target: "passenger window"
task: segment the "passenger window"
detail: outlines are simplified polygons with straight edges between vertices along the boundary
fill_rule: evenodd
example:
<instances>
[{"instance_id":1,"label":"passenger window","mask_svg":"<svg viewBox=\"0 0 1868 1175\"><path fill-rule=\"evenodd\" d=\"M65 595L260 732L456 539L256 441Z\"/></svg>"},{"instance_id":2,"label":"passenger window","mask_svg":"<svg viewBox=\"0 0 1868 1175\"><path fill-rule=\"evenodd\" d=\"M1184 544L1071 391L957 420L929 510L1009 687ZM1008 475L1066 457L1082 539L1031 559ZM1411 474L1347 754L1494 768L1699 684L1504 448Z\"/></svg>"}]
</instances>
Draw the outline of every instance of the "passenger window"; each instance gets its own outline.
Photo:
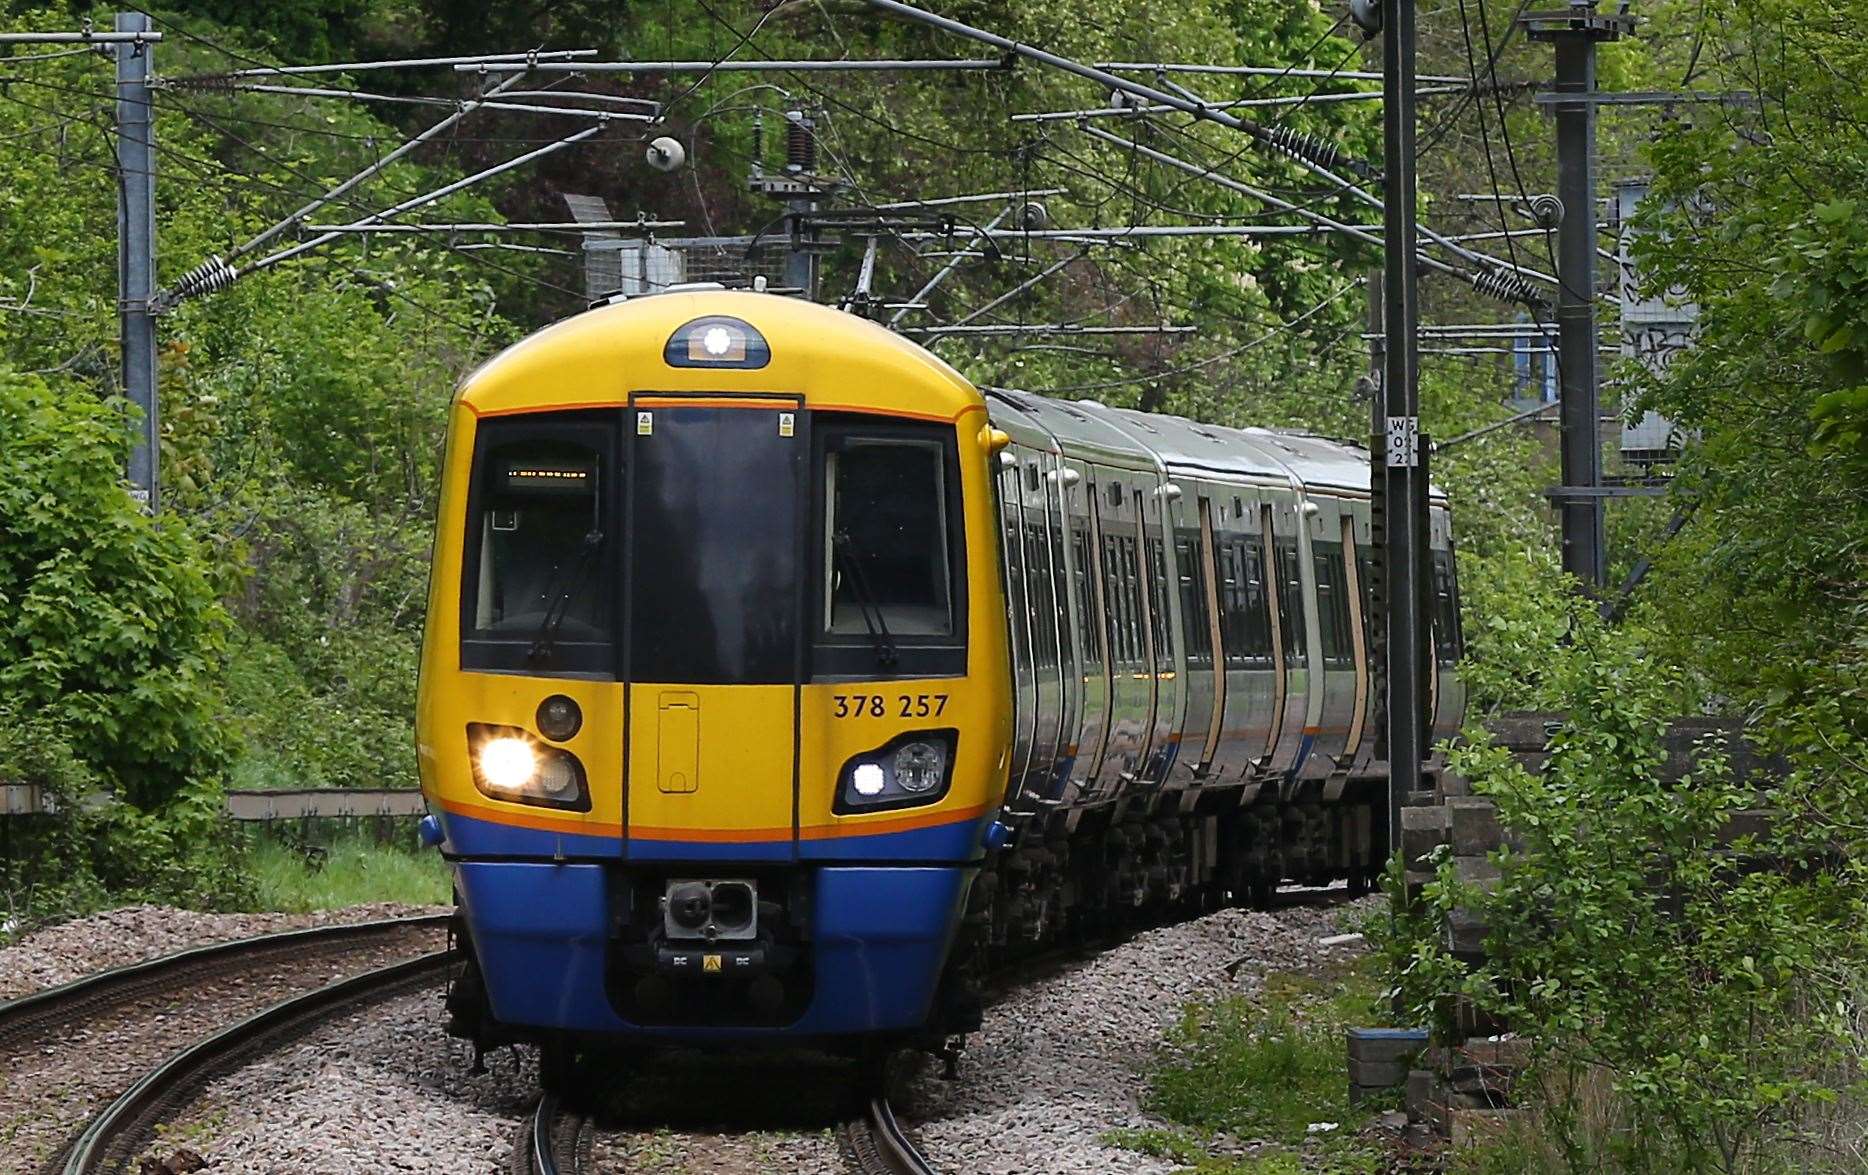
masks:
<instances>
[{"instance_id":1,"label":"passenger window","mask_svg":"<svg viewBox=\"0 0 1868 1175\"><path fill-rule=\"evenodd\" d=\"M1170 589L1167 580L1165 545L1160 537L1152 535L1146 540L1151 627L1156 668L1171 667L1170 616L1168 594Z\"/></svg>"},{"instance_id":2,"label":"passenger window","mask_svg":"<svg viewBox=\"0 0 1868 1175\"><path fill-rule=\"evenodd\" d=\"M899 635L950 635L954 628L944 449L938 442L901 439L848 437L826 454L825 580L823 630L833 634L865 634L878 614L891 633Z\"/></svg>"},{"instance_id":3,"label":"passenger window","mask_svg":"<svg viewBox=\"0 0 1868 1175\"><path fill-rule=\"evenodd\" d=\"M1436 550L1432 552L1433 596L1433 636L1437 661L1442 665L1449 666L1456 664L1462 651L1462 640L1452 552L1448 550Z\"/></svg>"},{"instance_id":4,"label":"passenger window","mask_svg":"<svg viewBox=\"0 0 1868 1175\"><path fill-rule=\"evenodd\" d=\"M1353 638L1346 596L1347 583L1342 544L1337 542L1314 541L1312 545L1324 658L1334 667L1354 666Z\"/></svg>"},{"instance_id":5,"label":"passenger window","mask_svg":"<svg viewBox=\"0 0 1868 1175\"><path fill-rule=\"evenodd\" d=\"M1187 658L1190 668L1206 668L1213 664L1205 574L1200 557L1199 531L1185 530L1177 536L1175 545L1183 628Z\"/></svg>"},{"instance_id":6,"label":"passenger window","mask_svg":"<svg viewBox=\"0 0 1868 1175\"><path fill-rule=\"evenodd\" d=\"M1226 646L1229 669L1267 668L1270 663L1271 649L1268 596L1266 591L1263 553L1261 541L1255 537L1230 539L1222 549L1226 564L1226 580L1223 599L1226 610Z\"/></svg>"},{"instance_id":7,"label":"passenger window","mask_svg":"<svg viewBox=\"0 0 1868 1175\"><path fill-rule=\"evenodd\" d=\"M1100 676L1103 671L1103 642L1098 632L1100 613L1095 560L1087 518L1077 514L1071 518L1073 566L1072 573L1078 601L1078 640L1082 649L1083 669L1086 676Z\"/></svg>"},{"instance_id":8,"label":"passenger window","mask_svg":"<svg viewBox=\"0 0 1868 1175\"><path fill-rule=\"evenodd\" d=\"M1026 592L1031 624L1034 664L1040 668L1055 668L1057 635L1055 610L1051 602L1052 582L1048 561L1046 538L1041 524L1027 522L1025 526L1024 565L1027 571Z\"/></svg>"},{"instance_id":9,"label":"passenger window","mask_svg":"<svg viewBox=\"0 0 1868 1175\"><path fill-rule=\"evenodd\" d=\"M1104 571L1105 583L1112 594L1109 611L1113 637L1115 664L1132 670L1142 663L1142 641L1135 540L1130 536L1105 535Z\"/></svg>"},{"instance_id":10,"label":"passenger window","mask_svg":"<svg viewBox=\"0 0 1868 1175\"><path fill-rule=\"evenodd\" d=\"M1275 544L1280 610L1280 626L1286 666L1301 669L1308 664L1308 650L1303 608L1303 594L1296 539L1280 539Z\"/></svg>"}]
</instances>

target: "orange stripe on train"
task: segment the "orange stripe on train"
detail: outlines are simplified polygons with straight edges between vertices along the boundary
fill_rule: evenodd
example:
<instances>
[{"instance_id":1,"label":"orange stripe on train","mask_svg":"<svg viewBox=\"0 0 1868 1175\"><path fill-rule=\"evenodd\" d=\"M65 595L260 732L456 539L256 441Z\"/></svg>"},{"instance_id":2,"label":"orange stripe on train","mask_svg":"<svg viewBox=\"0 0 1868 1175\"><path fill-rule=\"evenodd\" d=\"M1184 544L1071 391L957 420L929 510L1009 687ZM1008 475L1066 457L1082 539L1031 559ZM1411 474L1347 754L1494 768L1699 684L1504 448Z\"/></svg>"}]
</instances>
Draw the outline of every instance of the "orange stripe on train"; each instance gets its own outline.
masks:
<instances>
[{"instance_id":1,"label":"orange stripe on train","mask_svg":"<svg viewBox=\"0 0 1868 1175\"><path fill-rule=\"evenodd\" d=\"M801 840L822 840L903 832L974 820L984 815L988 805L966 807L831 825L810 825L799 827L798 835ZM622 826L613 822L589 821L495 808L451 800L440 800L441 807L451 813L489 822L541 831L581 835L622 837ZM705 843L766 843L791 839L792 828L709 829L634 825L629 830L630 839L685 841Z\"/></svg>"}]
</instances>

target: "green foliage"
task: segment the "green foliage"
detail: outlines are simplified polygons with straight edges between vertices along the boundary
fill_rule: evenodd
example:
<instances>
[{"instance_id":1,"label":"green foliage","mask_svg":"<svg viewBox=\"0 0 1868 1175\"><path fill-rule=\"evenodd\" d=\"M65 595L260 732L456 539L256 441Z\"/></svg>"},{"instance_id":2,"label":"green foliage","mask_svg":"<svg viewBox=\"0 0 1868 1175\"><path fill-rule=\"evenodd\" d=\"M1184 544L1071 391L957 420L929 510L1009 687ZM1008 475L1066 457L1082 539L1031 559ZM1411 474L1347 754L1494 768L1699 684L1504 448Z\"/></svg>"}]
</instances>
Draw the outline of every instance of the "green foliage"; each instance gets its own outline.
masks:
<instances>
[{"instance_id":1,"label":"green foliage","mask_svg":"<svg viewBox=\"0 0 1868 1175\"><path fill-rule=\"evenodd\" d=\"M229 776L232 787L280 789L311 787L413 787L416 783L409 694L403 692L414 674L415 647L407 637L392 633L344 633L316 659L329 666L332 677L313 677L280 647L254 634L245 634L233 645L228 674L228 706L243 746Z\"/></svg>"},{"instance_id":2,"label":"green foliage","mask_svg":"<svg viewBox=\"0 0 1868 1175\"><path fill-rule=\"evenodd\" d=\"M1544 1133L1568 1170L1691 1171L1775 1170L1791 1163L1805 1121L1858 1081L1852 1017L1866 911L1859 867L1789 818L1766 844L1737 843L1737 852L1761 851L1774 867L1756 868L1727 852L1732 816L1760 802L1752 782L1733 778L1716 754L1702 753L1690 777L1674 784L1661 780L1662 734L1680 699L1680 682L1645 658L1627 636L1579 626L1546 678L1547 697L1570 714L1540 775L1528 774L1501 748L1479 746L1454 751L1452 764L1522 840L1522 850L1501 852L1502 879L1490 893L1459 882L1449 860L1421 894L1421 905L1381 944L1404 1006L1422 1022L1441 1019L1452 993L1464 993L1535 1038L1542 1052L1535 1073ZM1448 955L1438 927L1455 908L1468 907L1493 928L1485 966L1470 968ZM1775 800L1847 790L1852 804L1862 785L1837 778L1839 762L1812 760ZM1578 1094L1594 1083L1611 1095L1589 1101Z\"/></svg>"},{"instance_id":3,"label":"green foliage","mask_svg":"<svg viewBox=\"0 0 1868 1175\"><path fill-rule=\"evenodd\" d=\"M1264 1010L1238 998L1189 1010L1170 1039L1187 1050L1182 1060L1156 1076L1151 1105L1174 1120L1239 1136L1296 1145L1304 1140L1306 1125L1347 1111L1342 1078L1341 1037L1331 1024L1301 1022L1284 1006Z\"/></svg>"},{"instance_id":4,"label":"green foliage","mask_svg":"<svg viewBox=\"0 0 1868 1175\"><path fill-rule=\"evenodd\" d=\"M1563 643L1575 622L1584 619L1594 606L1574 593L1572 581L1560 571L1555 553L1544 547L1527 547L1484 553L1461 551L1459 568L1466 651L1458 669L1476 716L1495 704L1523 710L1550 707L1548 684L1551 652Z\"/></svg>"},{"instance_id":5,"label":"green foliage","mask_svg":"<svg viewBox=\"0 0 1868 1175\"><path fill-rule=\"evenodd\" d=\"M228 748L217 721L215 677L228 625L217 595L221 577L184 520L152 520L128 497L119 478L129 440L122 414L80 390L0 369L0 648L0 696L57 720L76 752L137 804L159 806L190 780L213 780L225 764Z\"/></svg>"},{"instance_id":6,"label":"green foliage","mask_svg":"<svg viewBox=\"0 0 1868 1175\"><path fill-rule=\"evenodd\" d=\"M1818 8L1775 0L1717 0L1705 6L1706 27L1741 29L1772 44L1771 53L1708 54L1701 84L1763 95L1764 110L1735 119L1700 117L1669 122L1651 148L1656 196L1642 255L1657 288L1678 287L1701 306L1699 342L1662 376L1640 384L1639 407L1653 407L1696 433L1676 494L1699 505L1688 530L1662 553L1646 598L1659 650L1704 677L1708 691L1755 705L1844 691L1855 701L1837 717L1859 735L1868 717L1858 695L1868 648L1868 468L1860 445L1868 408L1868 324L1861 295L1868 286L1868 235L1856 204L1868 166L1868 100L1853 73L1868 62L1851 26L1868 13L1861 2Z\"/></svg>"},{"instance_id":7,"label":"green foliage","mask_svg":"<svg viewBox=\"0 0 1868 1175\"><path fill-rule=\"evenodd\" d=\"M446 867L432 852L416 852L413 846L382 845L358 834L338 837L315 862L300 849L263 835L253 841L245 861L255 878L254 909L296 912L330 909L366 903L395 902L440 905L449 901L450 885Z\"/></svg>"},{"instance_id":8,"label":"green foliage","mask_svg":"<svg viewBox=\"0 0 1868 1175\"><path fill-rule=\"evenodd\" d=\"M365 37L382 6L373 0L269 0L259 5L242 0L180 0L166 7L174 12L202 18L224 28L245 30L248 38L232 38L221 32L219 38L250 40L287 59L303 61L355 60L356 51L365 47Z\"/></svg>"},{"instance_id":9,"label":"green foliage","mask_svg":"<svg viewBox=\"0 0 1868 1175\"><path fill-rule=\"evenodd\" d=\"M69 754L14 762L16 775L115 800L94 812L72 796L57 818L38 819L7 861L7 896L16 908L79 908L109 892L225 904L247 900L219 811L221 781L376 786L414 781L409 721L435 477L447 404L457 376L514 333L492 306L526 288L531 259L489 262L415 241L349 245L251 277L161 319L162 516L151 521L129 501L121 482L129 425L115 397L115 247L110 232L116 197L105 111L92 96L108 92L109 62L81 54L19 65L0 99L0 498L0 714L30 714ZM403 134L354 105L172 90L158 104L160 278L165 283L351 174ZM193 20L160 47L162 72L176 76L228 68L221 44L240 57L354 51L360 20L384 16L380 6L347 3L225 10L246 26L232 30ZM460 160L403 161L331 211L351 215L458 177ZM468 192L434 206L434 216L497 220L489 198ZM0 19L7 27L70 27L71 13L45 10Z\"/></svg>"},{"instance_id":10,"label":"green foliage","mask_svg":"<svg viewBox=\"0 0 1868 1175\"><path fill-rule=\"evenodd\" d=\"M213 784L189 784L158 807L145 810L105 797L106 781L72 749L64 725L46 710L22 709L12 699L0 698L0 782L37 784L50 814L9 820L2 833L8 850L0 859L0 916L16 929L41 918L78 912L114 901L166 901L233 909L247 901L248 885L234 857L229 831L221 818L222 794Z\"/></svg>"},{"instance_id":11,"label":"green foliage","mask_svg":"<svg viewBox=\"0 0 1868 1175\"><path fill-rule=\"evenodd\" d=\"M1203 1175L1279 1175L1284 1171L1317 1170L1345 1175L1379 1170L1378 1157L1355 1137L1359 1126L1372 1115L1373 1105L1350 1106L1343 1071L1343 1028L1381 1022L1376 1004L1377 989L1367 968L1355 967L1322 974L1272 974L1257 999L1235 996L1189 1005L1166 1039L1163 1056L1151 1076L1147 1108L1176 1125L1173 1130L1121 1131L1107 1136L1110 1143L1181 1162ZM1228 1150L1247 1143L1262 1149L1245 1159L1212 1153L1215 1139L1229 1140ZM1335 1124L1314 1133L1309 1127L1316 1123Z\"/></svg>"},{"instance_id":12,"label":"green foliage","mask_svg":"<svg viewBox=\"0 0 1868 1175\"><path fill-rule=\"evenodd\" d=\"M1107 1144L1184 1164L1182 1171L1197 1175L1303 1175L1306 1169L1303 1157L1290 1151L1274 1150L1242 1158L1212 1156L1206 1147L1184 1133L1178 1131L1125 1129L1107 1132L1102 1138Z\"/></svg>"}]
</instances>

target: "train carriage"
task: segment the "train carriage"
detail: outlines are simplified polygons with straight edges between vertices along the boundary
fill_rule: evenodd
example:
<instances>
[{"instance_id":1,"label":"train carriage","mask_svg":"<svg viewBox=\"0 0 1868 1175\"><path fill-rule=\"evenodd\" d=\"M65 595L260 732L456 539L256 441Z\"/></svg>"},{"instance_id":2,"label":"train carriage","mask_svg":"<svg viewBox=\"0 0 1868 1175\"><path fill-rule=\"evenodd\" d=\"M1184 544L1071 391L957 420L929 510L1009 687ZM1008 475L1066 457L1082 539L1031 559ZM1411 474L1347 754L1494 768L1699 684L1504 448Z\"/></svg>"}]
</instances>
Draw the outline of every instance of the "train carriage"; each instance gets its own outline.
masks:
<instances>
[{"instance_id":1,"label":"train carriage","mask_svg":"<svg viewBox=\"0 0 1868 1175\"><path fill-rule=\"evenodd\" d=\"M417 713L427 837L451 862L471 964L450 995L456 1031L484 1042L533 1038L563 1051L581 1040L931 1042L977 1024L976 979L1002 954L1071 936L1107 933L1257 894L1285 879L1367 881L1382 856L1385 772L1373 749L1367 460L1333 442L976 389L934 356L870 322L798 300L706 288L599 307L520 342L467 378L451 411ZM1444 501L1435 500L1433 533L1441 657L1457 655L1456 590ZM1457 725L1461 700L1455 680L1436 675L1437 730Z\"/></svg>"}]
</instances>

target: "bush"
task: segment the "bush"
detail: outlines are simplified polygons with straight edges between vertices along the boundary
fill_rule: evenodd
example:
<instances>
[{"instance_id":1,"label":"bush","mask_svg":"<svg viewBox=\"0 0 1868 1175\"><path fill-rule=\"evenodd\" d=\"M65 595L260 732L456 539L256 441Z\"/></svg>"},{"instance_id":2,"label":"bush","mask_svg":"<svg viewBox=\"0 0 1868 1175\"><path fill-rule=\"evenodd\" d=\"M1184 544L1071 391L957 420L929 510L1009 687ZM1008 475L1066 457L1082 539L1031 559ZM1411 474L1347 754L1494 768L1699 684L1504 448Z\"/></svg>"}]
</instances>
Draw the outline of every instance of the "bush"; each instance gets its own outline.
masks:
<instances>
[{"instance_id":1,"label":"bush","mask_svg":"<svg viewBox=\"0 0 1868 1175\"><path fill-rule=\"evenodd\" d=\"M1674 784L1662 780L1663 735L1681 694L1680 684L1641 657L1633 640L1584 628L1550 665L1552 700L1569 714L1541 775L1527 774L1503 749L1481 746L1454 750L1451 766L1497 804L1501 822L1522 838L1522 851L1499 853L1502 878L1489 894L1459 883L1449 860L1422 893L1422 906L1384 945L1404 1005L1423 1023L1444 1015L1450 993L1462 990L1535 1038L1540 1053L1531 1077L1546 1139L1568 1170L1745 1171L1815 1166L1804 1128L1814 1115L1848 1096L1861 1075L1854 1037L1863 942L1864 891L1858 866L1834 854L1834 839L1808 837L1806 821L1786 815L1768 844L1730 843L1731 816L1761 802L1752 784L1734 778L1717 755L1702 751L1690 776ZM1485 965L1471 969L1449 956L1437 931L1446 915L1465 905L1492 927ZM1775 806L1801 795L1835 795L1828 766L1811 763L1770 798Z\"/></svg>"},{"instance_id":2,"label":"bush","mask_svg":"<svg viewBox=\"0 0 1868 1175\"><path fill-rule=\"evenodd\" d=\"M14 930L42 918L72 914L109 904L139 901L170 902L234 910L250 903L252 887L239 865L231 827L224 818L222 793L214 780L189 782L161 807L148 812L107 798L105 779L74 752L56 720L42 712L20 709L17 703L0 698L0 781L37 783L51 813L12 820L5 830L9 850L0 861L0 895L4 895L5 922Z\"/></svg>"},{"instance_id":3,"label":"bush","mask_svg":"<svg viewBox=\"0 0 1868 1175\"><path fill-rule=\"evenodd\" d=\"M121 477L130 438L121 412L86 394L0 368L0 698L54 722L63 740L119 794L138 807L158 808L192 781L215 780L225 766L229 745L219 726L217 681L228 625L212 563L184 524L173 517L149 518L126 493Z\"/></svg>"}]
</instances>

